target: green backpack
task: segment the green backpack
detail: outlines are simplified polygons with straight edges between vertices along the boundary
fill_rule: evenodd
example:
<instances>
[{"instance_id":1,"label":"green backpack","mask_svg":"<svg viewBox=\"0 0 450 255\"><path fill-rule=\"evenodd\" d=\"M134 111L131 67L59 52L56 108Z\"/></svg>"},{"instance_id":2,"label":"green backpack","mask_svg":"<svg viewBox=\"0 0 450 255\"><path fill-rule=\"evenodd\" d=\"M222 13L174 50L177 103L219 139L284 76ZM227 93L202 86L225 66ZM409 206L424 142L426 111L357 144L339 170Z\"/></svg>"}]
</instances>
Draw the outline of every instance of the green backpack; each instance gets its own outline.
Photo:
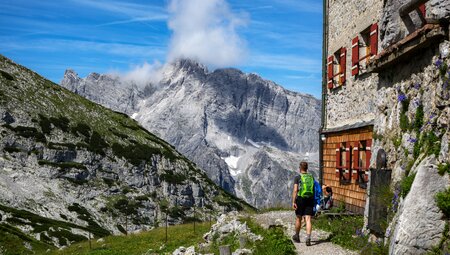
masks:
<instances>
[{"instance_id":1,"label":"green backpack","mask_svg":"<svg viewBox=\"0 0 450 255\"><path fill-rule=\"evenodd\" d=\"M312 175L308 173L304 173L306 174L300 174L300 178L298 194L297 195L298 197L307 198L312 197L314 193L314 179Z\"/></svg>"}]
</instances>

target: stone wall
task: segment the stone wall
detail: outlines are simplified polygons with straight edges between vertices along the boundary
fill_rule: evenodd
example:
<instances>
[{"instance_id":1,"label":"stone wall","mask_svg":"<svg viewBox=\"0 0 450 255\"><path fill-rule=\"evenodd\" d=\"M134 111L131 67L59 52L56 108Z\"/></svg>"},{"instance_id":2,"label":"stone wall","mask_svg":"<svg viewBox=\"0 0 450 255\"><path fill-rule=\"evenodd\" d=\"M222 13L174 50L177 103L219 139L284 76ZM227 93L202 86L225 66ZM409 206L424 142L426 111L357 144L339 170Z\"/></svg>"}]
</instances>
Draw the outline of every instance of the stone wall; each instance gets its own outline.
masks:
<instances>
[{"instance_id":1,"label":"stone wall","mask_svg":"<svg viewBox=\"0 0 450 255\"><path fill-rule=\"evenodd\" d=\"M351 75L351 43L353 38L372 24L377 23L382 14L383 0L377 0L366 1L354 0L348 1L344 0L329 0L328 27L328 45L326 57L332 55L342 47L347 48L346 67L346 84L330 90L327 89L326 104L326 114L325 127L328 129L356 123L357 122L373 120L374 105L373 98L375 97L377 80L376 75L363 74L363 71L356 77Z\"/></svg>"},{"instance_id":2,"label":"stone wall","mask_svg":"<svg viewBox=\"0 0 450 255\"><path fill-rule=\"evenodd\" d=\"M450 184L448 175L440 176L437 172L437 166L441 164L448 164L450 160L450 154L448 149L450 133L450 107L449 64L450 41L445 41L439 44L435 44L424 50L417 50L410 59L380 72L376 103L373 152L375 156L379 149L383 148L388 156L388 168L392 169L392 188L397 195L402 192L400 184L405 177L415 175L411 190L405 197L395 196L390 205L390 213L395 216L390 219L390 225L386 231L386 241L390 241L390 254L423 254L439 244L444 230L445 221L442 213L434 201L436 193L445 190ZM375 165L375 157L372 157L372 165Z\"/></svg>"}]
</instances>

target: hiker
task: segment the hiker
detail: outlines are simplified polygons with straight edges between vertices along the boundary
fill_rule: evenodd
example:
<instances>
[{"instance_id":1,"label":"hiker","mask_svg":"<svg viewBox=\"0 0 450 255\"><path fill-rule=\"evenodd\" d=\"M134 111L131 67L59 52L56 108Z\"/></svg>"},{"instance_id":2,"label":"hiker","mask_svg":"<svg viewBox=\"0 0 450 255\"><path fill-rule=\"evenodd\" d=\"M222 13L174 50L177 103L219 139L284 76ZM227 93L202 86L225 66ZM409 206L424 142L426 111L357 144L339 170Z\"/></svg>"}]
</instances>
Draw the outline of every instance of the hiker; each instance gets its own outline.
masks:
<instances>
[{"instance_id":1,"label":"hiker","mask_svg":"<svg viewBox=\"0 0 450 255\"><path fill-rule=\"evenodd\" d=\"M324 195L322 203L322 209L325 210L330 210L333 205L333 199L332 188L326 185L323 185L322 189L324 190Z\"/></svg>"},{"instance_id":2,"label":"hiker","mask_svg":"<svg viewBox=\"0 0 450 255\"><path fill-rule=\"evenodd\" d=\"M308 168L307 162L302 161L299 166L300 175L296 176L294 181L294 185L292 197L292 206L295 211L296 217L295 229L295 233L292 238L294 242L300 242L299 234L301 227L302 218L304 218L306 222L306 245L310 247L312 225L311 224L311 218L314 214L314 206L315 202L314 193L314 179L312 175L307 172Z\"/></svg>"}]
</instances>

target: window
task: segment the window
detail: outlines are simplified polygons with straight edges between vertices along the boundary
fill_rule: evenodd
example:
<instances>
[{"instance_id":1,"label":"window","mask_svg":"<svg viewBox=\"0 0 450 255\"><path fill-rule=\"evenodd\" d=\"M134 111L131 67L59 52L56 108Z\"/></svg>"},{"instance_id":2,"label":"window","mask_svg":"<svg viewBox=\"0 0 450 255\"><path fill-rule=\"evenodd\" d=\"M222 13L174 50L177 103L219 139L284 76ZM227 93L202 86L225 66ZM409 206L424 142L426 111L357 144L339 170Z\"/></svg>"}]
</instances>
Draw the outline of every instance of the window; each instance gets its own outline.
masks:
<instances>
[{"instance_id":1,"label":"window","mask_svg":"<svg viewBox=\"0 0 450 255\"><path fill-rule=\"evenodd\" d=\"M356 36L352 41L352 76L357 75L360 71L364 72L367 66L373 58L377 55L378 51L378 25L377 22L361 32L360 35Z\"/></svg>"},{"instance_id":2,"label":"window","mask_svg":"<svg viewBox=\"0 0 450 255\"><path fill-rule=\"evenodd\" d=\"M350 167L351 157L349 144L348 142L345 142L337 144L336 153L336 177L338 177L341 183L349 183L350 181Z\"/></svg>"},{"instance_id":3,"label":"window","mask_svg":"<svg viewBox=\"0 0 450 255\"><path fill-rule=\"evenodd\" d=\"M338 50L332 55L328 57L327 67L328 71L328 88L331 89L345 84L346 78L346 51L347 51L345 47L343 47Z\"/></svg>"},{"instance_id":4,"label":"window","mask_svg":"<svg viewBox=\"0 0 450 255\"><path fill-rule=\"evenodd\" d=\"M368 181L368 172L370 164L371 152L371 146L372 140L364 140L362 141L356 142L353 144L352 171L352 178L358 183L363 183Z\"/></svg>"}]
</instances>

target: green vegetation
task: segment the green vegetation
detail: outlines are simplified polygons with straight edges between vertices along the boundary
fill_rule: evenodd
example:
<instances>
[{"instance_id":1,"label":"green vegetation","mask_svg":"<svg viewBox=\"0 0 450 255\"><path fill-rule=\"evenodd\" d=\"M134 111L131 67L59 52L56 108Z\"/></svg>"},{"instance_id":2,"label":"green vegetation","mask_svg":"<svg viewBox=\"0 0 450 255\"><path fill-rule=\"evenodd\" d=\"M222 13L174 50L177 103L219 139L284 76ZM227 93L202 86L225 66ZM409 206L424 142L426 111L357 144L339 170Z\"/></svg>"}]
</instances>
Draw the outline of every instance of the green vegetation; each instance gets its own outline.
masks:
<instances>
[{"instance_id":1,"label":"green vegetation","mask_svg":"<svg viewBox=\"0 0 450 255\"><path fill-rule=\"evenodd\" d=\"M16 255L23 254L30 254L30 251L25 247L24 242L28 243L36 253L41 254L45 253L46 250L52 248L52 246L46 243L37 240L25 234L18 229L10 225L5 223L0 223L0 254Z\"/></svg>"},{"instance_id":2,"label":"green vegetation","mask_svg":"<svg viewBox=\"0 0 450 255\"><path fill-rule=\"evenodd\" d=\"M431 251L426 254L428 255L434 255L449 254L450 250L450 241L449 243L450 233L449 222L447 221L444 228L443 234L439 243L436 247L433 247Z\"/></svg>"},{"instance_id":3,"label":"green vegetation","mask_svg":"<svg viewBox=\"0 0 450 255\"><path fill-rule=\"evenodd\" d=\"M153 155L161 155L161 149L157 148L151 147L145 144L127 145L122 145L118 143L115 143L112 145L112 149L115 155L127 159L132 165L138 166L146 161L150 161Z\"/></svg>"},{"instance_id":4,"label":"green vegetation","mask_svg":"<svg viewBox=\"0 0 450 255\"><path fill-rule=\"evenodd\" d=\"M292 254L296 254L294 245L290 239L283 234L283 229L279 228L273 228L266 230L264 229L251 219L246 220L249 227L254 233L263 237L263 241L257 241L255 244L256 246L254 250L254 254L268 255L271 254L283 254L287 255Z\"/></svg>"},{"instance_id":5,"label":"green vegetation","mask_svg":"<svg viewBox=\"0 0 450 255\"><path fill-rule=\"evenodd\" d=\"M187 179L185 175L180 173L176 173L176 172L170 170L166 170L163 174L160 175L160 178L165 181L169 183L177 184L181 184Z\"/></svg>"},{"instance_id":6,"label":"green vegetation","mask_svg":"<svg viewBox=\"0 0 450 255\"><path fill-rule=\"evenodd\" d=\"M196 230L194 234L193 224L187 224L172 226L168 226L168 243L165 242L165 228L163 227L158 228L137 234L130 234L127 236L109 236L104 238L104 242L100 242L92 241L92 250L89 249L89 242L87 241L75 244L61 251L57 250L52 251L50 254L63 254L67 255L74 254L80 255L87 254L93 255L100 254L128 255L133 254L148 254L157 253L159 254L170 253L181 246L187 247L203 242L203 236L209 229L209 223L196 223Z\"/></svg>"},{"instance_id":7,"label":"green vegetation","mask_svg":"<svg viewBox=\"0 0 450 255\"><path fill-rule=\"evenodd\" d=\"M25 210L21 210L5 206L0 204L0 210L11 215L7 220L7 223L13 225L19 225L31 227L33 233L41 233L41 240L49 245L53 245L50 237L58 238L60 245L67 245L66 241L73 242L85 239L84 236L72 234L69 230L74 229L78 229L91 232L95 237L102 237L110 234L107 230L90 226L86 227L76 225L72 223L46 218ZM16 232L14 235L20 238L24 238L28 235L18 235Z\"/></svg>"},{"instance_id":8,"label":"green vegetation","mask_svg":"<svg viewBox=\"0 0 450 255\"><path fill-rule=\"evenodd\" d=\"M12 146L5 146L3 150L9 153L13 153L22 152L22 149Z\"/></svg>"},{"instance_id":9,"label":"green vegetation","mask_svg":"<svg viewBox=\"0 0 450 255\"><path fill-rule=\"evenodd\" d=\"M435 198L437 205L442 211L446 216L448 218L450 218L450 189L448 189L445 191L437 193Z\"/></svg>"},{"instance_id":10,"label":"green vegetation","mask_svg":"<svg viewBox=\"0 0 450 255\"><path fill-rule=\"evenodd\" d=\"M403 132L404 132L410 129L410 125L409 120L406 114L408 110L410 101L408 100L410 99L405 99L401 102L402 104L402 108L400 114L400 127Z\"/></svg>"},{"instance_id":11,"label":"green vegetation","mask_svg":"<svg viewBox=\"0 0 450 255\"><path fill-rule=\"evenodd\" d=\"M444 164L439 164L438 167L438 172L440 175L444 175L446 173L450 174L450 163L442 163Z\"/></svg>"},{"instance_id":12,"label":"green vegetation","mask_svg":"<svg viewBox=\"0 0 450 255\"><path fill-rule=\"evenodd\" d=\"M410 174L402 179L401 184L400 182L401 191L401 195L404 199L406 196L409 192L414 181L416 174L414 173L415 174Z\"/></svg>"},{"instance_id":13,"label":"green vegetation","mask_svg":"<svg viewBox=\"0 0 450 255\"><path fill-rule=\"evenodd\" d=\"M92 215L88 212L86 208L83 207L77 203L73 203L72 205L68 207L68 210L71 211L75 212L78 214L78 218L87 222L88 224L88 228L93 232L97 233L97 235L101 236L105 236L109 234L111 234L107 230L99 226L92 217Z\"/></svg>"},{"instance_id":14,"label":"green vegetation","mask_svg":"<svg viewBox=\"0 0 450 255\"><path fill-rule=\"evenodd\" d=\"M7 72L2 70L0 70L1 77L2 75L6 80L13 81L15 80L14 76Z\"/></svg>"},{"instance_id":15,"label":"green vegetation","mask_svg":"<svg viewBox=\"0 0 450 255\"><path fill-rule=\"evenodd\" d=\"M424 113L423 105L421 103L417 108L416 110L415 119L413 123L413 130L418 134L420 133L420 129L421 129L423 125Z\"/></svg>"},{"instance_id":16,"label":"green vegetation","mask_svg":"<svg viewBox=\"0 0 450 255\"><path fill-rule=\"evenodd\" d=\"M329 240L330 241L345 248L353 250L361 250L368 242L367 236L364 236L361 230L363 226L363 216L352 216L330 217L326 215L321 215L312 221L313 226L331 233Z\"/></svg>"},{"instance_id":17,"label":"green vegetation","mask_svg":"<svg viewBox=\"0 0 450 255\"><path fill-rule=\"evenodd\" d=\"M15 132L16 135L19 136L26 138L34 138L37 142L41 142L45 143L46 141L46 139L43 133L39 132L38 131L36 128L32 127L19 126L13 127L11 125L7 124L3 124L2 126L14 132Z\"/></svg>"},{"instance_id":18,"label":"green vegetation","mask_svg":"<svg viewBox=\"0 0 450 255\"><path fill-rule=\"evenodd\" d=\"M396 137L398 138L395 138L392 140L395 147L397 149L399 148L402 142L402 138L400 137Z\"/></svg>"},{"instance_id":19,"label":"green vegetation","mask_svg":"<svg viewBox=\"0 0 450 255\"><path fill-rule=\"evenodd\" d=\"M46 160L38 160L38 164L41 165L47 165L60 168L60 170L64 171L71 168L75 168L84 170L88 169L82 164L77 162L53 162Z\"/></svg>"}]
</instances>

